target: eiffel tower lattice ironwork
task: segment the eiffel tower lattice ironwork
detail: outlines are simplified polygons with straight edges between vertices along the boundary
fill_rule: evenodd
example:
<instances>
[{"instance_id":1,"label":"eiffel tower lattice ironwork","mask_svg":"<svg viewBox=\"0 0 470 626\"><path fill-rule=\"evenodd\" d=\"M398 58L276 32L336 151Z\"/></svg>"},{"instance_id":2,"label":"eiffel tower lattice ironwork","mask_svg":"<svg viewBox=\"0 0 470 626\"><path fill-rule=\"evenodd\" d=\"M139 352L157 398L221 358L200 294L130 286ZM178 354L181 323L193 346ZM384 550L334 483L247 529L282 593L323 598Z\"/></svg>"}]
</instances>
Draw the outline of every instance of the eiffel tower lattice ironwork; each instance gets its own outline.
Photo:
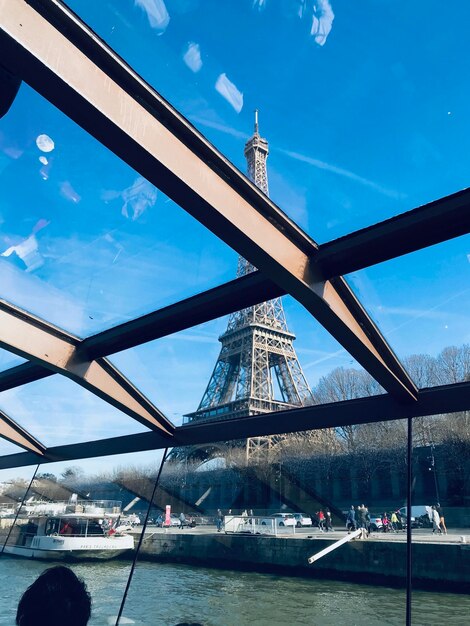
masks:
<instances>
[{"instance_id":1,"label":"eiffel tower lattice ironwork","mask_svg":"<svg viewBox=\"0 0 470 626\"><path fill-rule=\"evenodd\" d=\"M226 419L282 410L313 404L312 393L298 360L293 344L295 335L288 330L281 297L230 314L226 331L219 337L222 347L210 380L197 410L185 416L190 422L215 419ZM258 114L256 110L254 134L246 144L244 153L247 160L248 177L268 196L268 183L266 163L268 152L268 142L260 136L258 126ZM266 436L247 439L247 458L261 460L284 436ZM240 255L238 262L237 277L245 275L256 269Z\"/></svg>"}]
</instances>

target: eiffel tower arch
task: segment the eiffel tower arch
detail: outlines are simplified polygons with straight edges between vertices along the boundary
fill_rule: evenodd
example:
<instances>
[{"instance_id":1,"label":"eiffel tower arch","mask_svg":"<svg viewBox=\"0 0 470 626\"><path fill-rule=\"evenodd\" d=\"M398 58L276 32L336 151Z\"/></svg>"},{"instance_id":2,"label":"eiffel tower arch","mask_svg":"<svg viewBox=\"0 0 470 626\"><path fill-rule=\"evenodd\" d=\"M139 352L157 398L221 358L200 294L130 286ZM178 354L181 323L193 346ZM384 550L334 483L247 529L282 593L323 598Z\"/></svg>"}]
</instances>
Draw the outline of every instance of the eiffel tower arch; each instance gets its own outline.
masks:
<instances>
[{"instance_id":1,"label":"eiffel tower arch","mask_svg":"<svg viewBox=\"0 0 470 626\"><path fill-rule=\"evenodd\" d=\"M313 403L313 395L298 360L293 343L296 337L288 328L281 298L277 298L230 314L226 331L220 336L221 350L208 384L197 410L185 416L189 422L228 419L306 406ZM268 182L266 162L269 151L267 141L259 135L258 115L256 111L254 134L246 144L244 153L247 160L248 177L268 196ZM247 460L260 461L272 455L277 445L285 438L281 435L249 438L246 443ZM238 263L237 278L256 269L240 255Z\"/></svg>"}]
</instances>

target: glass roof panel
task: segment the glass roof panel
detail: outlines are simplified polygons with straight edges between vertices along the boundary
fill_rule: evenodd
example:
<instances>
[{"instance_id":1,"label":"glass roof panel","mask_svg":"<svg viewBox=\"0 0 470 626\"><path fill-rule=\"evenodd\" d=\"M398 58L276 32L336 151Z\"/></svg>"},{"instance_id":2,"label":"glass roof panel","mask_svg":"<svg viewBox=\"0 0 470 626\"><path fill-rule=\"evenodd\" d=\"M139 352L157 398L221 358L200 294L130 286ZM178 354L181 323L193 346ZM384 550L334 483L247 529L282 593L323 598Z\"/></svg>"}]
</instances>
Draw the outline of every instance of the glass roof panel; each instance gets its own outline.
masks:
<instances>
[{"instance_id":1,"label":"glass roof panel","mask_svg":"<svg viewBox=\"0 0 470 626\"><path fill-rule=\"evenodd\" d=\"M26 360L20 357L15 354L8 351L0 348L0 372L11 368L26 362Z\"/></svg>"},{"instance_id":2,"label":"glass roof panel","mask_svg":"<svg viewBox=\"0 0 470 626\"><path fill-rule=\"evenodd\" d=\"M424 377L419 365L423 360L410 359L411 355L428 355L435 359L448 347L454 346L463 353L459 356L467 362L466 371L470 376L470 325L469 321L470 299L470 236L458 238L348 275L347 279L361 301L399 357L408 368L418 385L424 387L458 380L446 380L443 373L435 380Z\"/></svg>"},{"instance_id":3,"label":"glass roof panel","mask_svg":"<svg viewBox=\"0 0 470 626\"><path fill-rule=\"evenodd\" d=\"M231 278L236 256L234 252L159 191L31 89L23 85L10 111L0 121L0 183L2 190L0 205L0 297L5 299L79 336L89 335L203 290Z\"/></svg>"},{"instance_id":4,"label":"glass roof panel","mask_svg":"<svg viewBox=\"0 0 470 626\"><path fill-rule=\"evenodd\" d=\"M136 0L127 2L68 0L68 4L123 58L209 138L244 172L243 145L253 129L253 109L260 108L260 133L270 141L270 197L321 243L428 202L468 186L470 120L467 114L468 87L461 75L466 75L470 44L466 28L470 18L470 4L454 3L451 16L443 20L442 3L435 0L354 3L337 0L241 0L237 2L186 0Z\"/></svg>"},{"instance_id":5,"label":"glass roof panel","mask_svg":"<svg viewBox=\"0 0 470 626\"><path fill-rule=\"evenodd\" d=\"M221 343L217 340L227 329L228 318L224 317L111 356L110 360L153 402L160 408L175 425L180 425L187 414L196 411L207 387L221 350ZM296 335L293 345L306 380L314 394L315 402L329 402L347 397L336 397L342 382L352 370L359 373L359 377L367 376L357 362L291 297L284 297L283 301L288 330ZM274 370L271 370L274 400L282 401L282 396ZM332 380L330 375L337 368L342 368L339 379ZM371 386L372 394L381 392L375 380ZM350 389L351 394L357 393Z\"/></svg>"},{"instance_id":6,"label":"glass roof panel","mask_svg":"<svg viewBox=\"0 0 470 626\"><path fill-rule=\"evenodd\" d=\"M2 392L0 396L0 408L27 431L47 447L76 443L148 431L146 427L73 382L62 376L56 375L45 379Z\"/></svg>"}]
</instances>

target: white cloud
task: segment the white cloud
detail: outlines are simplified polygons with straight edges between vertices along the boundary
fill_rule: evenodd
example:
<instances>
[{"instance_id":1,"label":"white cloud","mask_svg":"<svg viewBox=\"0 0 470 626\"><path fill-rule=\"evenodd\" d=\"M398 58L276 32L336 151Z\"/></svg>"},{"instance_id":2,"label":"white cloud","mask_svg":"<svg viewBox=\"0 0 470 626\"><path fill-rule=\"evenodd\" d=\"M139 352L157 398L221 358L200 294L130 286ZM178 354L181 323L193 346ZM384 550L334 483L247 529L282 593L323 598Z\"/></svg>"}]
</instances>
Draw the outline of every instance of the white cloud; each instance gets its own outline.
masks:
<instances>
[{"instance_id":1,"label":"white cloud","mask_svg":"<svg viewBox=\"0 0 470 626\"><path fill-rule=\"evenodd\" d=\"M312 21L311 34L318 45L323 46L326 42L328 36L332 28L334 18L334 14L331 6L328 0L317 0L317 3L314 5Z\"/></svg>"},{"instance_id":2,"label":"white cloud","mask_svg":"<svg viewBox=\"0 0 470 626\"><path fill-rule=\"evenodd\" d=\"M257 8L258 10L262 10L266 7L267 3L267 0L253 0L253 8Z\"/></svg>"},{"instance_id":3,"label":"white cloud","mask_svg":"<svg viewBox=\"0 0 470 626\"><path fill-rule=\"evenodd\" d=\"M234 84L227 77L225 73L221 73L216 82L215 88L221 96L225 98L231 105L235 110L239 114L243 107L243 95Z\"/></svg>"},{"instance_id":4,"label":"white cloud","mask_svg":"<svg viewBox=\"0 0 470 626\"><path fill-rule=\"evenodd\" d=\"M2 392L1 408L24 428L44 444L51 446L60 445L148 431L147 428L77 384L62 376L55 376ZM77 420L77 407L81 417Z\"/></svg>"},{"instance_id":5,"label":"white cloud","mask_svg":"<svg viewBox=\"0 0 470 626\"><path fill-rule=\"evenodd\" d=\"M76 334L80 334L85 325L83 305L73 296L32 274L21 270L13 265L3 262L1 267L2 285L2 298L61 328Z\"/></svg>"},{"instance_id":6,"label":"white cloud","mask_svg":"<svg viewBox=\"0 0 470 626\"><path fill-rule=\"evenodd\" d=\"M45 156L41 156L40 155L39 160L43 165L47 165L48 164L48 160Z\"/></svg>"},{"instance_id":7,"label":"white cloud","mask_svg":"<svg viewBox=\"0 0 470 626\"><path fill-rule=\"evenodd\" d=\"M350 179L363 185L371 188L386 196L397 199L402 199L407 196L405 194L383 187L375 182L360 176L350 171L311 157L304 155L300 153L288 150L280 149L279 151L294 159L308 164L319 169L325 170Z\"/></svg>"},{"instance_id":8,"label":"white cloud","mask_svg":"<svg viewBox=\"0 0 470 626\"><path fill-rule=\"evenodd\" d=\"M50 152L54 149L55 145L53 140L46 134L40 134L36 139L36 144L39 149L43 152L47 152L46 153Z\"/></svg>"},{"instance_id":9,"label":"white cloud","mask_svg":"<svg viewBox=\"0 0 470 626\"><path fill-rule=\"evenodd\" d=\"M246 133L235 129L220 122L213 120L211 120L197 116L189 116L189 119L196 124L217 130L225 134L247 141L250 136Z\"/></svg>"},{"instance_id":10,"label":"white cloud","mask_svg":"<svg viewBox=\"0 0 470 626\"><path fill-rule=\"evenodd\" d=\"M184 54L183 59L187 66L194 72L198 72L201 68L203 63L202 63L199 44L192 42L188 44L188 48Z\"/></svg>"},{"instance_id":11,"label":"white cloud","mask_svg":"<svg viewBox=\"0 0 470 626\"><path fill-rule=\"evenodd\" d=\"M163 0L134 0L136 6L139 6L147 15L150 26L156 30L161 34L165 31L170 21L170 17Z\"/></svg>"},{"instance_id":12,"label":"white cloud","mask_svg":"<svg viewBox=\"0 0 470 626\"><path fill-rule=\"evenodd\" d=\"M421 309L409 307L395 307L380 305L374 308L377 315L390 315L402 317L418 318L439 319L448 319L451 314L444 311L439 311L432 309Z\"/></svg>"}]
</instances>

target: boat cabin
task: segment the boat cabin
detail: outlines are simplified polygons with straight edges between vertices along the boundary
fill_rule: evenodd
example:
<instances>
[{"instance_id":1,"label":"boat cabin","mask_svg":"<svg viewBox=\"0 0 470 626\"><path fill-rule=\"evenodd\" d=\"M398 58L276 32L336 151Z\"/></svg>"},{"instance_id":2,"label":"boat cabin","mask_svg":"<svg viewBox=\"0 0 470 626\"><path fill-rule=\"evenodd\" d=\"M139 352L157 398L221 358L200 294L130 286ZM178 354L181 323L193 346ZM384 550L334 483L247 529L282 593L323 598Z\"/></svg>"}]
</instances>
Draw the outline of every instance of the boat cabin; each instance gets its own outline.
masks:
<instances>
[{"instance_id":1,"label":"boat cabin","mask_svg":"<svg viewBox=\"0 0 470 626\"><path fill-rule=\"evenodd\" d=\"M19 531L17 545L24 546L30 546L33 538L37 536L70 536L79 537L104 536L104 531L102 525L101 520L97 518L74 516L56 516L50 517L46 516L29 518L27 522L18 526Z\"/></svg>"}]
</instances>

